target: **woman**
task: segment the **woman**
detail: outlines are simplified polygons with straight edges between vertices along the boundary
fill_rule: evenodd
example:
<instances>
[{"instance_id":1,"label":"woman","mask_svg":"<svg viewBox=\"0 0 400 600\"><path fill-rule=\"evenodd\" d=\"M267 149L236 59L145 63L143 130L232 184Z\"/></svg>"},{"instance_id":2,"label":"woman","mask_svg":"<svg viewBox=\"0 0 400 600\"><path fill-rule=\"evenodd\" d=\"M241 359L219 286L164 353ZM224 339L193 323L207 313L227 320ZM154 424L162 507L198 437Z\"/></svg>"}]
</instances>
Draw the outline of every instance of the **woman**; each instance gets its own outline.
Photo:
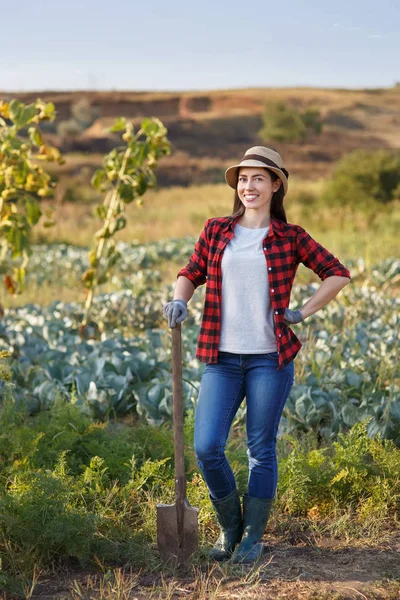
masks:
<instances>
[{"instance_id":1,"label":"woman","mask_svg":"<svg viewBox=\"0 0 400 600\"><path fill-rule=\"evenodd\" d=\"M232 216L208 219L187 265L178 273L173 300L163 307L169 326L174 327L187 317L187 303L198 286L206 283L206 296L196 355L199 360L207 363L201 381L195 419L195 450L199 466L205 479L221 530L219 538L211 551L211 558L222 560L232 557L233 562L253 562L261 555L263 548L261 541L270 513L277 485L276 435L283 409L293 383L294 371L293 360L302 345L290 326L299 323L327 305L350 280L349 271L327 250L318 244L301 226L287 223L283 200L288 188L288 173L279 154L269 148L258 146L248 149L240 163L228 168L225 175L228 185L236 190ZM224 452L230 427L244 396L247 404L246 424L249 467L248 490L243 499L243 517L235 479ZM314 294L301 308L289 310L290 293L297 268L300 262L315 272L323 282Z\"/></svg>"}]
</instances>

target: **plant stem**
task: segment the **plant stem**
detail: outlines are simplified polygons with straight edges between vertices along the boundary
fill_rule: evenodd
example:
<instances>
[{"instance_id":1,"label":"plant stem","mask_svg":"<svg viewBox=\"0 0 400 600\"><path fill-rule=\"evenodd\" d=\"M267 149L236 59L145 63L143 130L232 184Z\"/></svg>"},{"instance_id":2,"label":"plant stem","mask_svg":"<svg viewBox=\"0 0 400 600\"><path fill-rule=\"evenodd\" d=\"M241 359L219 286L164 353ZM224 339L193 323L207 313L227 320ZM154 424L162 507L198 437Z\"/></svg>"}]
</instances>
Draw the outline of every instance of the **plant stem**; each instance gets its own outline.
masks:
<instances>
[{"instance_id":1,"label":"plant stem","mask_svg":"<svg viewBox=\"0 0 400 600\"><path fill-rule=\"evenodd\" d=\"M111 193L107 195L104 201L105 203L110 197L107 214L104 222L103 231L107 231L115 214L117 205L119 200L118 187L122 177L124 174L127 162L131 153L131 148L128 146L125 153L114 189ZM85 326L89 320L92 303L94 294L94 290L98 280L98 272L100 267L100 263L106 243L106 239L103 235L99 240L96 250L96 258L95 275L93 279L91 287L89 288L85 303L85 314L82 322L82 326Z\"/></svg>"}]
</instances>

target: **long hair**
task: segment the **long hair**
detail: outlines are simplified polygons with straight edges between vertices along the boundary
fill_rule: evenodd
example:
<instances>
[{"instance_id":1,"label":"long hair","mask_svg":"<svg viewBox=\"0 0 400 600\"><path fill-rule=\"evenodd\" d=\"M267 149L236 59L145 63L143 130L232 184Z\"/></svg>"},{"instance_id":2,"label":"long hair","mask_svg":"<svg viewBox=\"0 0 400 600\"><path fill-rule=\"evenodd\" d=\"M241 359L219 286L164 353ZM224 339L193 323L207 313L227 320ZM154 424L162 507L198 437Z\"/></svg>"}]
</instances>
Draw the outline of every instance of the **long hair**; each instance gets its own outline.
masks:
<instances>
[{"instance_id":1,"label":"long hair","mask_svg":"<svg viewBox=\"0 0 400 600\"><path fill-rule=\"evenodd\" d=\"M287 223L287 219L284 207L283 208L284 190L282 182L279 188L275 193L274 191L271 201L270 212L271 216L272 216L286 223ZM235 189L234 202L233 206L232 215L234 217L243 215L245 211L245 208L238 195L237 189ZM265 169L271 177L272 183L279 179L275 172Z\"/></svg>"}]
</instances>

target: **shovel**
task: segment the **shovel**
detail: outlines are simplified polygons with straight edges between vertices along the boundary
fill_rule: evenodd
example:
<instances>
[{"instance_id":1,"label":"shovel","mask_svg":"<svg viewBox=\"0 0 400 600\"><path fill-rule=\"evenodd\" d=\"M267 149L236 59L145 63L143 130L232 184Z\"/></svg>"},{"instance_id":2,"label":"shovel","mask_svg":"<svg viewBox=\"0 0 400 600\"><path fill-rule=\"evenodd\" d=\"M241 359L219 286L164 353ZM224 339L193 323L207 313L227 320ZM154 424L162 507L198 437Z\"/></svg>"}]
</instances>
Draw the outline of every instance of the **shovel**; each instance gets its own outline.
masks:
<instances>
[{"instance_id":1,"label":"shovel","mask_svg":"<svg viewBox=\"0 0 400 600\"><path fill-rule=\"evenodd\" d=\"M162 559L182 563L186 562L197 549L198 545L198 509L190 506L186 496L186 484L184 464L184 419L182 385L182 360L181 337L181 325L177 324L172 330L172 365L174 446L175 468L175 503L171 505L163 504L157 504L157 545Z\"/></svg>"}]
</instances>

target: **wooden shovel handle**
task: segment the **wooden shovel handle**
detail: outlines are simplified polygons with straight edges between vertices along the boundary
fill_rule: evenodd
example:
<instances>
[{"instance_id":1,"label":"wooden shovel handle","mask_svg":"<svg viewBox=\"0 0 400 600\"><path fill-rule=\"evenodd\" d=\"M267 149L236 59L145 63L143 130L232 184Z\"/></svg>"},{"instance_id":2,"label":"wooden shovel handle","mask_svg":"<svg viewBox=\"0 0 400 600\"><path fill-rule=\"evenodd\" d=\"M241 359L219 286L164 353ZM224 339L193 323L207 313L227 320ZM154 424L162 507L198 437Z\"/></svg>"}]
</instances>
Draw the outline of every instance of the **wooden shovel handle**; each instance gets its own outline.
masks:
<instances>
[{"instance_id":1,"label":"wooden shovel handle","mask_svg":"<svg viewBox=\"0 0 400 600\"><path fill-rule=\"evenodd\" d=\"M184 412L182 382L182 355L181 332L181 324L177 324L172 330L172 375L173 397L173 415L174 437L175 475L175 489L178 501L183 504L186 494L186 486L184 456Z\"/></svg>"}]
</instances>

